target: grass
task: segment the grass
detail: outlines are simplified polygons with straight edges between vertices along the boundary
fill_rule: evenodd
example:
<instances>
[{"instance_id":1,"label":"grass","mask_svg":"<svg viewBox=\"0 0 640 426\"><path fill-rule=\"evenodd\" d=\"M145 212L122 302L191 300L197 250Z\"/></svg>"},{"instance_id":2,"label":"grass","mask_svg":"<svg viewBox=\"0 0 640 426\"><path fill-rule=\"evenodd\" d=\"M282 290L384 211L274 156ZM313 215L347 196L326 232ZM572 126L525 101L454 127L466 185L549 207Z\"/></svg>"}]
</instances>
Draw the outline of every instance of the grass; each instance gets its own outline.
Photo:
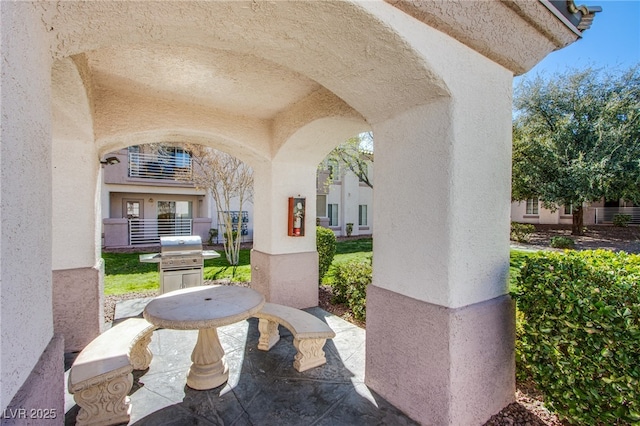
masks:
<instances>
[{"instance_id":1,"label":"grass","mask_svg":"<svg viewBox=\"0 0 640 426\"><path fill-rule=\"evenodd\" d=\"M105 295L114 295L140 291L155 290L159 289L159 276L157 264L140 263L138 253L103 253L103 258L105 262ZM247 282L251 281L250 250L246 249L240 251L240 261L238 266L231 266L226 260L223 252L219 258L205 260L204 275L205 280L212 280L227 279L233 282ZM343 241L337 243L337 249L331 268L323 280L324 284L329 284L332 279L333 265L352 260L364 260L372 254L372 238L366 239ZM516 250L511 250L510 267L510 290L512 290L521 264L531 252Z\"/></svg>"},{"instance_id":2,"label":"grass","mask_svg":"<svg viewBox=\"0 0 640 426\"><path fill-rule=\"evenodd\" d=\"M153 290L159 290L159 276L157 264L141 263L139 259L139 253L103 253L102 257L105 262L105 274L104 291L105 295L115 295L133 292ZM203 275L205 280L227 279L233 282L239 282L250 281L250 250L241 250L239 266L231 266L227 261L223 252L220 258L205 260Z\"/></svg>"}]
</instances>

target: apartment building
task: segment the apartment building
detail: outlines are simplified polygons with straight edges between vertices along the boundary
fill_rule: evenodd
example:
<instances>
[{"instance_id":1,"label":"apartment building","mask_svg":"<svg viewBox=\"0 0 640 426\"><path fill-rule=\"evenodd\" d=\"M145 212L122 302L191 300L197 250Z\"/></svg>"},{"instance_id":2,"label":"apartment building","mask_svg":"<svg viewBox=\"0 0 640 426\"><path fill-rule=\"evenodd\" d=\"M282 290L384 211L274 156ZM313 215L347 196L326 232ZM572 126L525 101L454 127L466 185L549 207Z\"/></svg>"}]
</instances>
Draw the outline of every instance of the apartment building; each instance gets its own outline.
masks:
<instances>
[{"instance_id":1,"label":"apartment building","mask_svg":"<svg viewBox=\"0 0 640 426\"><path fill-rule=\"evenodd\" d=\"M554 210L545 208L540 200L536 197L522 201L511 202L511 220L515 222L537 224L570 225L572 222L572 206L560 206ZM616 215L620 214L629 216L629 224L640 225L640 207L634 206L633 203L623 200L618 200L608 201L602 200L596 202L585 204L584 208L583 219L585 225L601 225L612 224Z\"/></svg>"},{"instance_id":2,"label":"apartment building","mask_svg":"<svg viewBox=\"0 0 640 426\"><path fill-rule=\"evenodd\" d=\"M197 188L191 179L195 165L189 152L179 147L158 147L150 145L135 145L106 155L103 168L102 209L103 247L110 248L156 245L162 235L199 235L205 243L211 238L213 243L222 241L224 229L213 199L206 190ZM252 204L244 202L243 211L230 211L233 221L234 230L239 230L243 240L250 241L252 237L251 217L252 213ZM215 229L215 237L210 233L210 229Z\"/></svg>"},{"instance_id":3,"label":"apartment building","mask_svg":"<svg viewBox=\"0 0 640 426\"><path fill-rule=\"evenodd\" d=\"M204 243L210 239L216 243L223 241L224 225L213 199L206 190L196 188L190 178L195 166L190 153L179 147L159 147L147 145L135 145L106 155L103 164L102 212L103 238L103 248L113 248L156 245L162 235L200 235ZM373 190L345 166L340 166L337 161L325 159L319 168L317 175L316 215L319 224L332 230L337 236L358 235L371 235L373 231L372 214ZM230 210L234 231L239 231L243 242L251 242L253 237L253 206L251 202L244 202L242 211ZM369 163L366 171L371 181L373 173L373 163Z\"/></svg>"},{"instance_id":4,"label":"apartment building","mask_svg":"<svg viewBox=\"0 0 640 426\"><path fill-rule=\"evenodd\" d=\"M372 212L373 198L373 189L360 180L356 175L345 166L340 164L336 160L325 159L319 168L317 175L317 184L316 215L319 224L332 230L337 236L358 235L371 235L373 231L373 216ZM373 183L373 162L368 162L366 172L369 179Z\"/></svg>"}]
</instances>

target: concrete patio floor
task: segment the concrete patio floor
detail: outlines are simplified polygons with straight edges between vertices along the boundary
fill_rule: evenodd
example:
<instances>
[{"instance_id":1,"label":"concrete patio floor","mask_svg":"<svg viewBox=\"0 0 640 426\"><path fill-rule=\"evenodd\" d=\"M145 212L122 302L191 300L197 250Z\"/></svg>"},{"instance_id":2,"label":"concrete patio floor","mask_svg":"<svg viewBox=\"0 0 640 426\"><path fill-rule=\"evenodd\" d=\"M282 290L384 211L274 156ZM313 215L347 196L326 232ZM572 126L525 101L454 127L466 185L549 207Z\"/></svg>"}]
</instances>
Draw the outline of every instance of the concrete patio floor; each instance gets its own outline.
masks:
<instances>
[{"instance_id":1,"label":"concrete patio floor","mask_svg":"<svg viewBox=\"0 0 640 426\"><path fill-rule=\"evenodd\" d=\"M336 333L336 337L325 344L327 363L302 373L297 372L292 366L295 353L292 335L280 326L281 340L269 352L257 350L258 332L255 318L217 329L225 353L229 369L229 380L225 385L206 391L195 391L186 386L186 374L191 362L190 357L198 332L162 329L155 331L150 347L155 357L147 371L134 371L134 384L130 395L132 407L130 425L390 425L410 425L417 424L364 385L365 349L365 331L319 308L312 308L306 310L326 322ZM149 298L119 302L116 308L116 320L138 315ZM67 394L65 402L65 425L74 425L78 410L71 395ZM73 358L69 353L67 364Z\"/></svg>"}]
</instances>

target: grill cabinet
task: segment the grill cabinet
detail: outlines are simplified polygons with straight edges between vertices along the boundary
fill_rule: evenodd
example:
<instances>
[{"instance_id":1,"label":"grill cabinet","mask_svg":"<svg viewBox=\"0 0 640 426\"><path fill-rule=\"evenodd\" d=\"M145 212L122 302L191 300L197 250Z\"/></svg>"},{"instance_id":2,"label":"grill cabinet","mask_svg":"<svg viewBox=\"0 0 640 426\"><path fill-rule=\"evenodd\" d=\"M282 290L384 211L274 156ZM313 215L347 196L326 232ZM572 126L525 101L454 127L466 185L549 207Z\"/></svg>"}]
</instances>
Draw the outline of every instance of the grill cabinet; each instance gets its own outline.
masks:
<instances>
[{"instance_id":1,"label":"grill cabinet","mask_svg":"<svg viewBox=\"0 0 640 426\"><path fill-rule=\"evenodd\" d=\"M159 268L160 272L160 294L179 289L188 287L199 286L203 284L203 273L204 259L201 238L198 236L169 236L160 238L161 248Z\"/></svg>"}]
</instances>

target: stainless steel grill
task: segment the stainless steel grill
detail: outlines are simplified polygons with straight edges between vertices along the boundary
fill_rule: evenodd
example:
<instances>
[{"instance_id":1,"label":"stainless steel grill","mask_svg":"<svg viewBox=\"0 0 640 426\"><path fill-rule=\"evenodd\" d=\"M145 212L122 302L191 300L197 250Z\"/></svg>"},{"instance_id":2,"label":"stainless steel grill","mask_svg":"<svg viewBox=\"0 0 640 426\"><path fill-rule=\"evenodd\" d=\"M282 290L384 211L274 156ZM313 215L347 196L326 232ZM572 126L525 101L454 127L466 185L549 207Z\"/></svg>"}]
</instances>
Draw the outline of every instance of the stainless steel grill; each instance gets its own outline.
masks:
<instances>
[{"instance_id":1,"label":"stainless steel grill","mask_svg":"<svg viewBox=\"0 0 640 426\"><path fill-rule=\"evenodd\" d=\"M220 256L216 251L210 250L203 251L201 236L168 236L160 238L161 246L161 253L144 254L139 256L140 261L144 263L158 263L160 275L160 294L183 288L203 285L203 274L204 260L209 259L216 258Z\"/></svg>"},{"instance_id":2,"label":"stainless steel grill","mask_svg":"<svg viewBox=\"0 0 640 426\"><path fill-rule=\"evenodd\" d=\"M169 236L160 238L161 248L159 269L160 271L160 294L164 293L182 288L189 287L198 286L203 284L203 275L204 259L201 238L198 236Z\"/></svg>"}]
</instances>

